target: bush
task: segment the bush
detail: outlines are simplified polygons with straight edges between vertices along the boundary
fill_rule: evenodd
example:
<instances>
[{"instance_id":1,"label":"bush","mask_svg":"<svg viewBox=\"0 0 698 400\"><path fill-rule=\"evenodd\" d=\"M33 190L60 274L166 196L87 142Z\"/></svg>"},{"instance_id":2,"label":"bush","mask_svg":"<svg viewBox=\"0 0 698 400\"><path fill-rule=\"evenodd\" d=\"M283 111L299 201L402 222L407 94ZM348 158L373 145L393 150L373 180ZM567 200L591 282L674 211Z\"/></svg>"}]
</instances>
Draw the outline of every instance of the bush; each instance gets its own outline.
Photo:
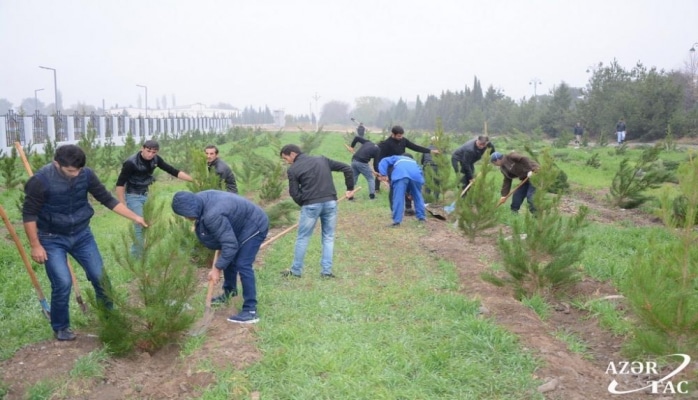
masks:
<instances>
[{"instance_id":1,"label":"bush","mask_svg":"<svg viewBox=\"0 0 698 400\"><path fill-rule=\"evenodd\" d=\"M644 149L640 156L631 166L629 158L622 159L618 170L614 176L608 197L613 205L623 208L635 208L647 201L650 197L645 194L647 189L659 187L664 182L671 178L671 173L665 170L658 161L658 157L661 150L661 146L655 146Z\"/></svg>"}]
</instances>

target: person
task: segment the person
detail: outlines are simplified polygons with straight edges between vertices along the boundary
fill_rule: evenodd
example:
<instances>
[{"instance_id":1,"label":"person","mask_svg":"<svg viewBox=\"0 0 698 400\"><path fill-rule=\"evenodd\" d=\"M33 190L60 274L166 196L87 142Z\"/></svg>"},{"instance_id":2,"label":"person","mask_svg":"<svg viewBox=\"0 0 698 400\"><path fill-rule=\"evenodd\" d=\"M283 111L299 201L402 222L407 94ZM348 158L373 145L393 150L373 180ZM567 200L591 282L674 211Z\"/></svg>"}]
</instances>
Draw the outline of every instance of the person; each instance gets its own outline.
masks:
<instances>
[{"instance_id":1,"label":"person","mask_svg":"<svg viewBox=\"0 0 698 400\"><path fill-rule=\"evenodd\" d=\"M84 151L76 145L64 145L56 148L53 161L39 169L25 184L25 197L22 209L23 226L31 247L31 258L36 262L45 265L46 274L51 283L51 292L50 319L55 338L60 341L71 341L76 339L76 334L70 329L69 300L72 281L67 259L68 253L79 263L93 287L97 301L109 309L113 306L105 290L109 283L103 273L103 260L89 225L94 212L88 197L88 192L105 207L143 227L148 226L143 219L117 200L105 187L93 171L86 167L86 156Z\"/></svg>"},{"instance_id":2,"label":"person","mask_svg":"<svg viewBox=\"0 0 698 400\"><path fill-rule=\"evenodd\" d=\"M440 153L438 149L431 149L415 144L404 137L404 130L400 125L396 125L391 128L391 136L377 144L381 150L380 157L378 160L374 161L374 169L378 170L378 163L384 158L392 156L405 154L405 150L408 149L421 153L439 154ZM410 199L406 198L405 201L405 215L415 215L414 209L413 211ZM391 184L389 195L389 200L392 211L393 208L393 189Z\"/></svg>"},{"instance_id":3,"label":"person","mask_svg":"<svg viewBox=\"0 0 698 400\"><path fill-rule=\"evenodd\" d=\"M575 142L578 146L581 142L582 137L584 130L580 122L577 122L574 128Z\"/></svg>"},{"instance_id":4,"label":"person","mask_svg":"<svg viewBox=\"0 0 698 400\"><path fill-rule=\"evenodd\" d=\"M380 148L375 144L369 140L359 136L355 136L349 148L353 150L357 143L362 143L359 149L353 153L351 164L352 171L354 179L354 187L358 182L359 176L363 175L367 181L369 190L369 197L371 200L375 199L375 178L369 162L376 159L380 156Z\"/></svg>"},{"instance_id":5,"label":"person","mask_svg":"<svg viewBox=\"0 0 698 400\"><path fill-rule=\"evenodd\" d=\"M351 198L354 193L354 179L351 166L322 156L312 156L302 153L301 149L296 144L286 144L280 151L281 158L290 165L287 172L289 184L289 193L295 203L301 206L300 216L292 266L289 270L282 272L282 276L302 277L303 265L309 239L319 218L321 223L322 237L321 278L334 278L332 269L333 259L334 235L337 217L337 195L331 172L343 172L346 189L346 197Z\"/></svg>"},{"instance_id":6,"label":"person","mask_svg":"<svg viewBox=\"0 0 698 400\"><path fill-rule=\"evenodd\" d=\"M507 155L503 155L497 151L491 154L490 159L493 164L499 167L504 177L501 190L500 204L505 201L511 189L513 179L518 178L522 181L531 177L533 173L539 169L539 165L531 159L513 152ZM535 213L535 208L533 198L536 190L529 178L525 183L512 194L511 211L517 214L523 202L526 198L531 213Z\"/></svg>"},{"instance_id":7,"label":"person","mask_svg":"<svg viewBox=\"0 0 698 400\"><path fill-rule=\"evenodd\" d=\"M616 125L617 141L619 145L623 143L625 140L626 130L626 126L625 122L623 118L621 118Z\"/></svg>"},{"instance_id":8,"label":"person","mask_svg":"<svg viewBox=\"0 0 698 400\"><path fill-rule=\"evenodd\" d=\"M258 322L255 274L253 264L261 245L268 235L269 220L263 209L245 198L233 193L216 190L206 190L196 193L181 191L175 193L172 202L173 213L195 221L195 229L198 240L207 248L220 251L220 255L208 274L208 279L218 283L223 273L223 294L213 299L212 303L222 304L237 293L237 277L239 273L242 289L243 303L241 312L226 319L234 323L254 323Z\"/></svg>"},{"instance_id":9,"label":"person","mask_svg":"<svg viewBox=\"0 0 698 400\"><path fill-rule=\"evenodd\" d=\"M209 171L214 170L216 174L220 177L221 181L225 182L226 189L228 192L237 194L238 192L235 175L233 173L229 165L219 158L219 149L214 145L209 145L205 147L205 152L207 160L207 166Z\"/></svg>"},{"instance_id":10,"label":"person","mask_svg":"<svg viewBox=\"0 0 698 400\"><path fill-rule=\"evenodd\" d=\"M118 200L139 216L143 216L143 208L147 198L148 188L154 182L153 172L155 168L159 168L179 179L191 182L193 179L186 173L175 168L168 164L157 154L159 150L159 145L157 141L153 140L146 140L142 146L141 150L123 162L121 170L116 183L116 193ZM143 240L141 227L134 223L135 235L136 240L131 249L131 253L135 256L140 256L143 249Z\"/></svg>"},{"instance_id":11,"label":"person","mask_svg":"<svg viewBox=\"0 0 698 400\"><path fill-rule=\"evenodd\" d=\"M483 155L489 148L491 152L495 152L494 146L490 141L488 136L482 135L468 141L454 151L451 157L451 164L456 174L463 174L460 180L461 190L468 186L474 178L475 172L474 164L481 159Z\"/></svg>"},{"instance_id":12,"label":"person","mask_svg":"<svg viewBox=\"0 0 698 400\"><path fill-rule=\"evenodd\" d=\"M365 132L365 128L363 122L360 122L357 128L357 135L362 138L364 137Z\"/></svg>"},{"instance_id":13,"label":"person","mask_svg":"<svg viewBox=\"0 0 698 400\"><path fill-rule=\"evenodd\" d=\"M436 178L438 175L438 165L433 159L431 152L429 153L422 153L420 163L426 177L426 169L429 168L432 170L434 178L434 184L439 187L440 181ZM426 147L431 150L437 149L435 143L437 139L435 135L430 138L430 145ZM436 200L438 201L440 193L437 190L434 194ZM431 190L425 185L425 193L430 195Z\"/></svg>"},{"instance_id":14,"label":"person","mask_svg":"<svg viewBox=\"0 0 698 400\"><path fill-rule=\"evenodd\" d=\"M406 195L409 194L414 201L417 219L422 222L426 222L426 211L424 202L421 191L424 183L424 179L421 169L415 160L411 157L407 155L401 155L399 156L392 156L384 158L380 161L378 170L380 175L381 180L388 181L388 175L390 175L391 187L395 195L392 211L392 227L399 227L402 221L403 215L403 211Z\"/></svg>"}]
</instances>

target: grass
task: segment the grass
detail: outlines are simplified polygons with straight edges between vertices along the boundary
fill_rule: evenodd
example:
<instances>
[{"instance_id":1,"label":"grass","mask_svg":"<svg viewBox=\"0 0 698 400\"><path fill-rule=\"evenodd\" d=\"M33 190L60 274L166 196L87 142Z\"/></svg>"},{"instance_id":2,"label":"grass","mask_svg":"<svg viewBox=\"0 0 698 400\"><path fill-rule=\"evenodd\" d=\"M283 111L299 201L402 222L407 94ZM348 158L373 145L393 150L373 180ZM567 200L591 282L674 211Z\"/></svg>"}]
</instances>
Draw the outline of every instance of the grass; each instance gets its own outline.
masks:
<instances>
[{"instance_id":1,"label":"grass","mask_svg":"<svg viewBox=\"0 0 698 400\"><path fill-rule=\"evenodd\" d=\"M569 351L578 354L582 355L583 358L589 359L593 359L593 357L588 351L588 347L581 338L577 335L563 328L553 331L553 336L559 340L565 343Z\"/></svg>"},{"instance_id":2,"label":"grass","mask_svg":"<svg viewBox=\"0 0 698 400\"><path fill-rule=\"evenodd\" d=\"M335 273L339 279L329 281L319 279L320 234L313 235L307 257L303 279L281 279L279 272L290 267L295 235L289 234L262 253L257 276L261 320L257 332L262 361L242 371L218 368L205 363L199 367L217 375L216 384L206 389L202 399L247 398L252 391L260 391L263 398L384 398L523 399L536 398L534 372L540 363L519 345L517 338L477 313L480 304L458 293L459 277L453 265L423 253L414 244L425 231L406 220L398 232L384 227L389 221L386 193L373 203L366 200L367 190L358 193L359 201L340 205L340 216L357 215L364 229L345 230L342 226L353 221L341 220L335 243ZM0 295L0 335L3 339L0 360L6 360L24 345L53 338L15 247L5 239L11 246L0 246L0 283L4 289ZM588 246L582 262L586 275L618 285L630 268L629 259L655 229L620 224L611 225L591 224L584 231ZM594 190L608 188L621 158L608 149L556 149L560 165L574 185ZM92 227L115 287L127 287L130 277L116 265L109 243L131 228L129 222L96 204ZM606 301L579 303L575 306L584 307L606 328L619 335L629 334L629 321ZM79 359L70 376L98 378L106 355L100 350ZM351 157L343 147L344 135L328 135L317 153L348 163ZM13 222L21 219L15 205L19 190L1 192L0 197ZM26 398L48 398L56 388L55 383L41 381L31 388ZM76 329L88 329L92 319L79 313L77 305L71 300L71 318ZM574 351L585 352L585 345L580 339L564 331L554 333ZM162 176L157 185L166 195L185 188L184 184ZM179 357L185 358L203 345L204 336L185 340ZM245 154L228 154L229 144L219 146L223 159L232 164L244 162ZM542 300L533 298L525 301L543 320L549 311ZM51 288L41 266L34 266L47 298ZM598 152L602 168L596 169L583 165L593 152ZM89 287L80 268L76 266L84 298ZM299 134L288 134L281 143L298 143ZM342 174L335 174L336 187L343 193ZM682 159L685 153L666 153L670 159ZM24 234L19 223L15 225L26 245ZM278 155L265 150L272 159Z\"/></svg>"},{"instance_id":3,"label":"grass","mask_svg":"<svg viewBox=\"0 0 698 400\"><path fill-rule=\"evenodd\" d=\"M548 319L551 313L551 307L543 297L537 294L529 297L522 298L522 304L531 309L538 315L541 320L545 320Z\"/></svg>"}]
</instances>

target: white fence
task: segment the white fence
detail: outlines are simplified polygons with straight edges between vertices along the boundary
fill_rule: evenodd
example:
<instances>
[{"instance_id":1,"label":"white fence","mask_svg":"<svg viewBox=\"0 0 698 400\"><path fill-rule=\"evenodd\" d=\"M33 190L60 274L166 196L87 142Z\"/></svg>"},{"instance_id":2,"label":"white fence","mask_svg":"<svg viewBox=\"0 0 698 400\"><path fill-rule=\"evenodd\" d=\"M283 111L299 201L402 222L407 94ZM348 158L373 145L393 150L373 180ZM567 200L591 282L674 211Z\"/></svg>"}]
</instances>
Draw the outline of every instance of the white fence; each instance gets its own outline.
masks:
<instances>
[{"instance_id":1,"label":"white fence","mask_svg":"<svg viewBox=\"0 0 698 400\"><path fill-rule=\"evenodd\" d=\"M221 133L233 126L232 118L222 117L181 117L153 118L101 115L55 115L51 116L38 114L30 115L19 115L11 112L6 115L0 116L0 149L4 155L8 155L17 140L24 146L32 143L32 149L42 154L46 140L56 141L57 145L66 144L75 144L87 133L88 127L94 128L96 132L96 139L100 145L111 142L118 146L123 144L130 131L137 143L157 135L176 136L187 131L196 130Z\"/></svg>"}]
</instances>

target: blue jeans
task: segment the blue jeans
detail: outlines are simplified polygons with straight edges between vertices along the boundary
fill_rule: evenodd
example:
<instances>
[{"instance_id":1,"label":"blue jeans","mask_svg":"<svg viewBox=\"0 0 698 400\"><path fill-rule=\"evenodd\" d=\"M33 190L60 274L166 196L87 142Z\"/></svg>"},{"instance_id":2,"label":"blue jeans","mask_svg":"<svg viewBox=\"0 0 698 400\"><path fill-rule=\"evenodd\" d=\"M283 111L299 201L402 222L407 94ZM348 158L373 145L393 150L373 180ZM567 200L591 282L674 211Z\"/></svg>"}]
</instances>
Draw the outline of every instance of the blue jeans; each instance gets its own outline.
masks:
<instances>
[{"instance_id":1,"label":"blue jeans","mask_svg":"<svg viewBox=\"0 0 698 400\"><path fill-rule=\"evenodd\" d=\"M331 201L302 206L299 220L297 237L295 245L295 252L291 270L293 274L298 275L302 274L304 259L310 238L318 219L321 221L322 239L321 274L332 274L334 235L337 218L337 201L333 200Z\"/></svg>"},{"instance_id":2,"label":"blue jeans","mask_svg":"<svg viewBox=\"0 0 698 400\"><path fill-rule=\"evenodd\" d=\"M52 234L39 232L39 239L47 254L47 260L45 264L46 273L51 283L51 324L54 331L70 328L69 307L69 299L72 286L72 281L67 262L67 255L70 254L83 268L95 291L96 299L111 308L111 302L107 297L102 284L109 285L108 279L103 282L103 262L95 240L89 227L88 228L72 236Z\"/></svg>"},{"instance_id":3,"label":"blue jeans","mask_svg":"<svg viewBox=\"0 0 698 400\"><path fill-rule=\"evenodd\" d=\"M412 197L417 218L420 220L426 220L426 214L424 200L422 194L422 184L407 178L402 178L391 182L391 189L393 192L393 196L392 213L393 223L401 223L404 214L405 198L406 193L409 193Z\"/></svg>"},{"instance_id":4,"label":"blue jeans","mask_svg":"<svg viewBox=\"0 0 698 400\"><path fill-rule=\"evenodd\" d=\"M225 293L229 293L236 290L237 276L239 274L242 287L242 292L243 302L242 311L256 311L257 302L256 295L256 284L253 266L255 259L261 245L267 236L267 231L260 232L248 239L243 243L241 243L232 264L226 267L223 271L224 280L223 287Z\"/></svg>"},{"instance_id":5,"label":"blue jeans","mask_svg":"<svg viewBox=\"0 0 698 400\"><path fill-rule=\"evenodd\" d=\"M524 199L528 201L529 210L532 214L536 210L534 206L533 200L536 188L528 181L520 187L512 196L511 209L514 212L518 212L523 203Z\"/></svg>"},{"instance_id":6,"label":"blue jeans","mask_svg":"<svg viewBox=\"0 0 698 400\"><path fill-rule=\"evenodd\" d=\"M364 163L357 161L353 160L351 164L353 174L354 178L354 182L355 188L358 182L359 175L363 175L367 181L369 190L369 194L375 194L375 181L373 173L368 163Z\"/></svg>"},{"instance_id":7,"label":"blue jeans","mask_svg":"<svg viewBox=\"0 0 698 400\"><path fill-rule=\"evenodd\" d=\"M143 195L126 193L125 198L127 207L136 214L142 217L144 205L147 199L147 194ZM144 243L142 231L142 226L134 222L135 241L131 248L131 254L138 257L142 254Z\"/></svg>"}]
</instances>

